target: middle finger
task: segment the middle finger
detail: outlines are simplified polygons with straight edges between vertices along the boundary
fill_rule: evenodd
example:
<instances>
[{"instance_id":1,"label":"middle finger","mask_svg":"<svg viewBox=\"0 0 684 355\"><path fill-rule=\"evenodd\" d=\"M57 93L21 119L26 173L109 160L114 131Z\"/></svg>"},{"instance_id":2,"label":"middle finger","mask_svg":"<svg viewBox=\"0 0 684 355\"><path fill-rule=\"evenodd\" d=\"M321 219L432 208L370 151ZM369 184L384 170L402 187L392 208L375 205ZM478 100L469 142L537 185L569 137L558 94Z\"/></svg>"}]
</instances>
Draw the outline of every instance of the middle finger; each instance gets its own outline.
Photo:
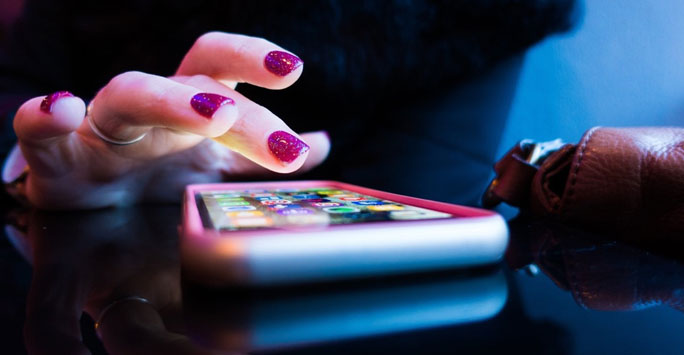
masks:
<instances>
[{"instance_id":1,"label":"middle finger","mask_svg":"<svg viewBox=\"0 0 684 355\"><path fill-rule=\"evenodd\" d=\"M261 166L273 171L281 173L290 173L300 168L306 160L310 151L310 145L299 135L287 126L281 119L264 107L257 104L237 92L206 76L193 76L189 77L179 76L172 79L197 88L203 90L229 96L234 99L239 111L238 117L229 130L222 135L211 138Z\"/></svg>"}]
</instances>

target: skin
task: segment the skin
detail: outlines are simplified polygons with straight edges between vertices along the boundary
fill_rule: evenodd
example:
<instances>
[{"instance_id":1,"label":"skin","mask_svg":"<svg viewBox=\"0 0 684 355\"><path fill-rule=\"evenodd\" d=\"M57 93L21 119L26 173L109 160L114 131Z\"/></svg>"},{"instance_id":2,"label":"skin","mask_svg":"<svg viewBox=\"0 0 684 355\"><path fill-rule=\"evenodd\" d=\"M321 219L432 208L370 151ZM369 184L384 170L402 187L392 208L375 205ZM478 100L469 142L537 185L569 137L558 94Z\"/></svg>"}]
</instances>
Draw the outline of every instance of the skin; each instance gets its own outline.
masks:
<instances>
[{"instance_id":1,"label":"skin","mask_svg":"<svg viewBox=\"0 0 684 355\"><path fill-rule=\"evenodd\" d=\"M283 49L264 39L234 34L212 32L201 36L187 53L174 76L168 78L140 72L126 72L114 77L93 99L90 112L92 120L108 136L125 142L146 133L146 137L136 144L119 146L106 143L93 133L85 117L85 102L77 97L64 97L54 102L50 113L39 111L40 103L46 96L33 98L22 105L15 116L14 127L21 150L31 169L27 182L27 199L36 207L52 209L94 208L129 205L141 202L159 202L178 201L186 184L262 177L279 173L303 172L321 163L328 154L330 143L325 132L297 134L274 114L235 91L237 83L245 83L276 90L288 88L301 76L303 65L283 77L270 72L263 65L264 57L271 51ZM277 129L291 133L308 144L312 149L289 164L281 162L269 150L266 142L269 135ZM194 95L203 92L219 94L234 99L235 105L222 105L209 120L192 109L190 102Z\"/></svg>"}]
</instances>

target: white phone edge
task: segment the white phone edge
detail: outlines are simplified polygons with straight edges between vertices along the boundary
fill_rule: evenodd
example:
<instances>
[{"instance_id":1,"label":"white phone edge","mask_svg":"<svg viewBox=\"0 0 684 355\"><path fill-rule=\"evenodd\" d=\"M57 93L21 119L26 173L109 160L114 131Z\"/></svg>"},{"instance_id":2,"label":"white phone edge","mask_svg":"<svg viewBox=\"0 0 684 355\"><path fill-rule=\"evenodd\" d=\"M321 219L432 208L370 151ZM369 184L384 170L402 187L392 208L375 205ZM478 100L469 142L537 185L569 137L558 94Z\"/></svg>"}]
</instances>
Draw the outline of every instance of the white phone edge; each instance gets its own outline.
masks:
<instances>
[{"instance_id":1,"label":"white phone edge","mask_svg":"<svg viewBox=\"0 0 684 355\"><path fill-rule=\"evenodd\" d=\"M342 279L456 268L473 267L496 263L502 259L508 242L508 230L506 222L501 216L494 214L485 216L397 223L372 223L361 225L347 225L312 231L284 231L272 234L231 237L228 233L221 235L183 236L181 244L184 271L197 281L218 286L230 285L267 286L306 282L329 281Z\"/></svg>"}]
</instances>

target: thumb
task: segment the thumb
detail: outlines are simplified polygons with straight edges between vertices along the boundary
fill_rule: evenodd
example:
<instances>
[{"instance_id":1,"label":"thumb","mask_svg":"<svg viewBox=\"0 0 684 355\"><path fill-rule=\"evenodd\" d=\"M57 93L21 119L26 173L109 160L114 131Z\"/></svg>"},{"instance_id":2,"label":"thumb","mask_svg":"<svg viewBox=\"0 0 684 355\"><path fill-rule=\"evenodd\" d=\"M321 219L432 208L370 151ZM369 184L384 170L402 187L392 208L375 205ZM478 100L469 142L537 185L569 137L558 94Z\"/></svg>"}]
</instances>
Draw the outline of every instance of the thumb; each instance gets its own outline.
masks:
<instances>
[{"instance_id":1,"label":"thumb","mask_svg":"<svg viewBox=\"0 0 684 355\"><path fill-rule=\"evenodd\" d=\"M66 91L60 91L47 96L30 99L21 106L14 117L13 126L23 153L33 173L48 177L60 174L68 167L63 164L55 164L56 159L60 162L59 151L58 147L68 141L78 127L82 124L85 114L85 102Z\"/></svg>"}]
</instances>

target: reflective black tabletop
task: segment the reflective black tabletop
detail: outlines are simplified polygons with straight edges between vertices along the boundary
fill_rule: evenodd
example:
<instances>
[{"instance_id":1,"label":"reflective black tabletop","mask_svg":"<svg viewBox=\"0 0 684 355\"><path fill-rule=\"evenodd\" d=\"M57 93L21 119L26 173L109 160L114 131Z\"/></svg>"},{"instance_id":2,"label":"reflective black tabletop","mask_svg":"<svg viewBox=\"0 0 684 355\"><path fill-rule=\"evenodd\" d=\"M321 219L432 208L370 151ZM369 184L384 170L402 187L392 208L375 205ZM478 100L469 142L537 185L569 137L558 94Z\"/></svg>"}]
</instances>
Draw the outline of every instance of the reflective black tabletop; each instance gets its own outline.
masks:
<instances>
[{"instance_id":1,"label":"reflective black tabletop","mask_svg":"<svg viewBox=\"0 0 684 355\"><path fill-rule=\"evenodd\" d=\"M85 212L58 212L16 211L4 213L8 224L0 244L0 290L2 354L40 353L153 354L233 353L306 354L445 354L468 353L588 354L681 354L684 350L684 254L676 245L646 246L619 236L593 233L549 221L518 218L510 220L511 238L505 260L497 265L477 268L271 289L208 288L185 278L178 254L178 228L181 209L177 206L153 206ZM144 297L153 303L127 302L106 317L98 337L91 317L113 301L129 295Z\"/></svg>"}]
</instances>

